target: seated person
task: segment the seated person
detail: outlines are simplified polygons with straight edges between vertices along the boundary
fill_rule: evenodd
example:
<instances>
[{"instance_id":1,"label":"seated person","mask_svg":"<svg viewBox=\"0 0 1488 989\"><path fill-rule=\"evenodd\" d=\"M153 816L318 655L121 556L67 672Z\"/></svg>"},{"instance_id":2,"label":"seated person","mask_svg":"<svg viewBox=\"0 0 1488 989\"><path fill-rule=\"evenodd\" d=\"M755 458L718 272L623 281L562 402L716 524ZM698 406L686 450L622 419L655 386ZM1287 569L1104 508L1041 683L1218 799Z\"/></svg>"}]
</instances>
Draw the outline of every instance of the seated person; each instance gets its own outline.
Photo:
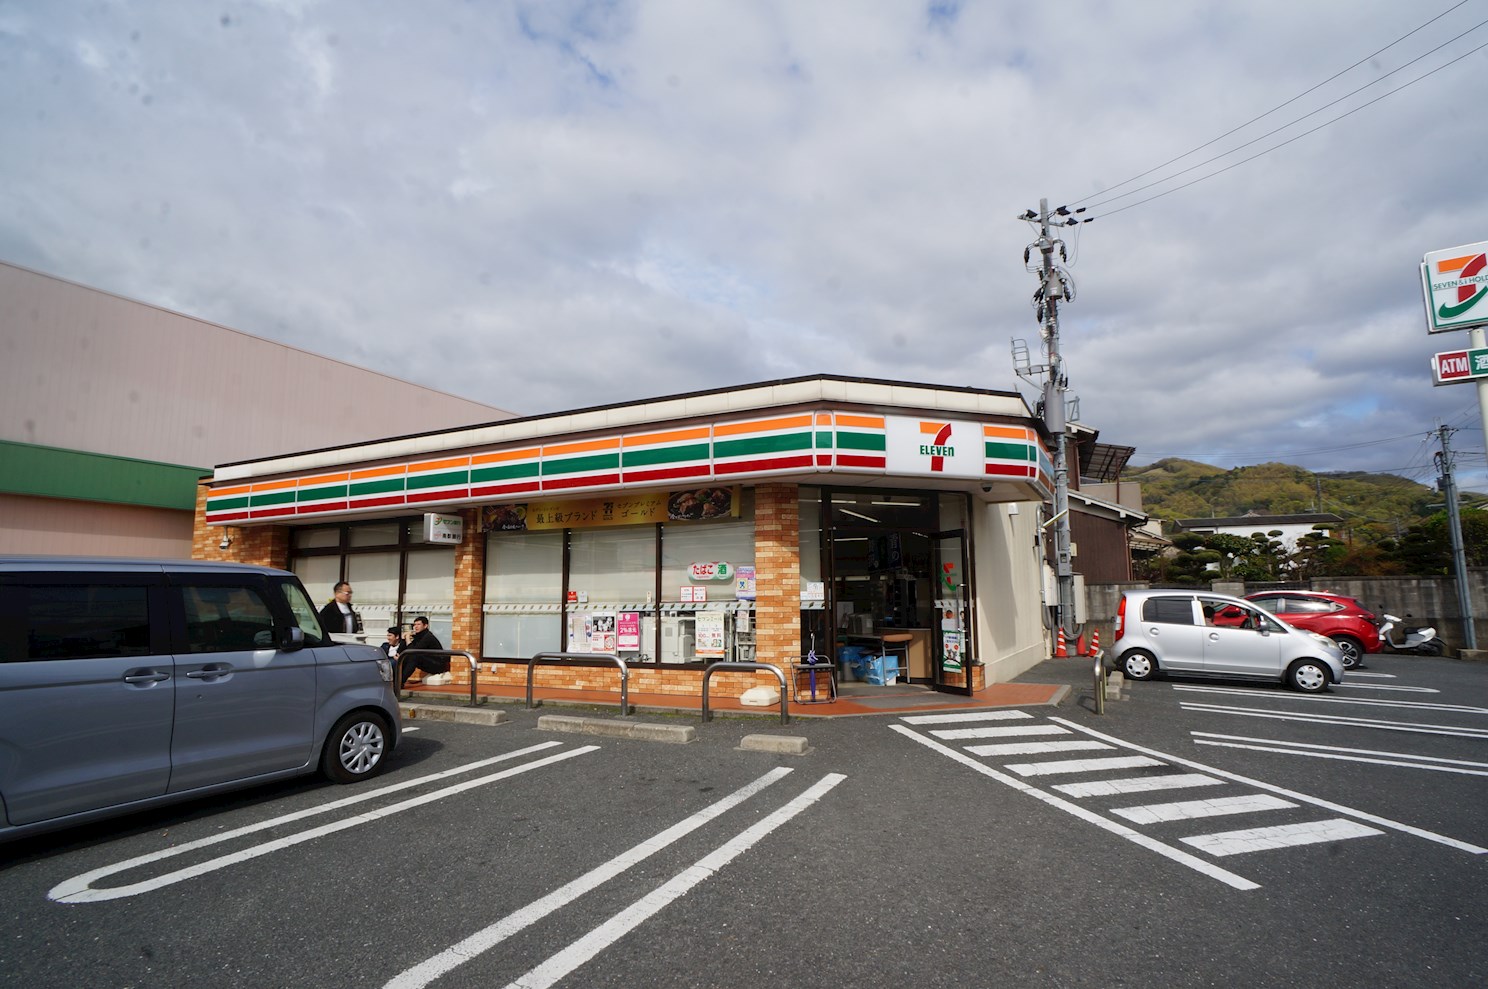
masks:
<instances>
[{"instance_id":1,"label":"seated person","mask_svg":"<svg viewBox=\"0 0 1488 989\"><path fill-rule=\"evenodd\" d=\"M443 646L435 635L429 630L427 616L416 616L412 623L412 633L407 645L402 651L401 676L400 687L406 687L407 682L416 669L426 674L440 674L448 672L450 667L449 658L444 656L422 655L406 655L411 650L444 650Z\"/></svg>"},{"instance_id":2,"label":"seated person","mask_svg":"<svg viewBox=\"0 0 1488 989\"><path fill-rule=\"evenodd\" d=\"M387 629L387 640L379 647L389 660L396 660L403 646L401 628L394 626Z\"/></svg>"}]
</instances>

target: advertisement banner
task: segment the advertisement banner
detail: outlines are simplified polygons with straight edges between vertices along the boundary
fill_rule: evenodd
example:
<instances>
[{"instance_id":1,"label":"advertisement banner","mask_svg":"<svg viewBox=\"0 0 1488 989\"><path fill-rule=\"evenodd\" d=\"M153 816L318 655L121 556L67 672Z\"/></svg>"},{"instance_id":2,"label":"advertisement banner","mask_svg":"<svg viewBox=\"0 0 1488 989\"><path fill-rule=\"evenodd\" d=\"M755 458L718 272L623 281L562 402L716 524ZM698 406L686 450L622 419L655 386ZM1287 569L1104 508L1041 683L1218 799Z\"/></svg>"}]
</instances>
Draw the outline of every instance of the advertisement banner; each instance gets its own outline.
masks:
<instances>
[{"instance_id":1,"label":"advertisement banner","mask_svg":"<svg viewBox=\"0 0 1488 989\"><path fill-rule=\"evenodd\" d=\"M722 659L725 653L725 614L721 611L702 611L695 614L695 656L704 659Z\"/></svg>"},{"instance_id":2,"label":"advertisement banner","mask_svg":"<svg viewBox=\"0 0 1488 989\"><path fill-rule=\"evenodd\" d=\"M639 612L622 612L617 615L616 638L616 650L620 652L639 652L641 648L641 625Z\"/></svg>"},{"instance_id":3,"label":"advertisement banner","mask_svg":"<svg viewBox=\"0 0 1488 989\"><path fill-rule=\"evenodd\" d=\"M481 531L530 531L671 522L708 522L740 517L740 488L735 486L697 488L668 492L645 492L579 499L529 501L518 504L483 506L480 511Z\"/></svg>"}]
</instances>

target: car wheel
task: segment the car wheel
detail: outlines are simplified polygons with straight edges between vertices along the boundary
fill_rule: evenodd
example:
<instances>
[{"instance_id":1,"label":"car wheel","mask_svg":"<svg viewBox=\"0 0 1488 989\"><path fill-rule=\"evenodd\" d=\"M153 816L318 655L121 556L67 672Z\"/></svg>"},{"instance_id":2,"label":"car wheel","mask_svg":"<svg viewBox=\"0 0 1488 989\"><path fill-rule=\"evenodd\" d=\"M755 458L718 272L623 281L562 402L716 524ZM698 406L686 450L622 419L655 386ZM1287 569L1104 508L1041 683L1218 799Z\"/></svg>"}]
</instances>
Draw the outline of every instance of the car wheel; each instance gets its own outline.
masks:
<instances>
[{"instance_id":1,"label":"car wheel","mask_svg":"<svg viewBox=\"0 0 1488 989\"><path fill-rule=\"evenodd\" d=\"M386 721L381 715L371 712L353 712L340 719L327 737L321 761L321 772L334 782L345 784L368 778L380 770L388 750L388 729Z\"/></svg>"},{"instance_id":2,"label":"car wheel","mask_svg":"<svg viewBox=\"0 0 1488 989\"><path fill-rule=\"evenodd\" d=\"M1123 671L1126 677L1138 681L1145 681L1153 678L1157 671L1157 664L1155 659L1151 654L1141 650L1134 650L1123 655L1121 662Z\"/></svg>"},{"instance_id":3,"label":"car wheel","mask_svg":"<svg viewBox=\"0 0 1488 989\"><path fill-rule=\"evenodd\" d=\"M1287 682L1292 688L1305 693L1317 693L1325 689L1329 681L1329 673L1325 665L1320 661L1312 659L1301 659L1294 662L1287 671Z\"/></svg>"},{"instance_id":4,"label":"car wheel","mask_svg":"<svg viewBox=\"0 0 1488 989\"><path fill-rule=\"evenodd\" d=\"M1342 663L1345 669L1352 669L1361 665L1364 653L1362 643L1358 640L1348 636L1339 636L1334 639L1342 654Z\"/></svg>"}]
</instances>

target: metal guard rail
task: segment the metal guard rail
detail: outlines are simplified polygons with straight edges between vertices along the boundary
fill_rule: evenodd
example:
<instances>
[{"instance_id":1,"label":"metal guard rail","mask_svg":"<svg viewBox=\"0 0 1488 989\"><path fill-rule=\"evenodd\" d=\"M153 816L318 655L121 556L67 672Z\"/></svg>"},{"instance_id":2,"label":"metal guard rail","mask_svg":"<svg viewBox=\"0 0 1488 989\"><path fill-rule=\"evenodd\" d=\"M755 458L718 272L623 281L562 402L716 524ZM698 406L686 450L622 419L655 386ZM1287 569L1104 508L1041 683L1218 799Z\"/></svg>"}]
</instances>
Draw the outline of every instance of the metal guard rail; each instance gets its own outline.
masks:
<instances>
[{"instance_id":1,"label":"metal guard rail","mask_svg":"<svg viewBox=\"0 0 1488 989\"><path fill-rule=\"evenodd\" d=\"M1106 686L1105 654L1103 649L1096 649L1094 656L1094 713L1100 715L1104 714Z\"/></svg>"},{"instance_id":2,"label":"metal guard rail","mask_svg":"<svg viewBox=\"0 0 1488 989\"><path fill-rule=\"evenodd\" d=\"M415 656L428 655L452 658L456 656L464 656L470 664L470 695L469 706L477 706L477 681L479 669L479 661L470 651L458 650L409 649L400 651L395 661L397 668L394 675L398 677L398 694L403 694L403 685L401 673L402 667L402 661L405 656Z\"/></svg>"},{"instance_id":3,"label":"metal guard rail","mask_svg":"<svg viewBox=\"0 0 1488 989\"><path fill-rule=\"evenodd\" d=\"M721 669L772 671L780 682L781 725L789 725L787 681L785 675L780 668L771 664L759 662L725 661L711 664L705 669L702 680L702 721L706 723L712 719L708 699L709 682L713 673Z\"/></svg>"},{"instance_id":4,"label":"metal guard rail","mask_svg":"<svg viewBox=\"0 0 1488 989\"><path fill-rule=\"evenodd\" d=\"M529 662L526 683L526 709L534 708L534 668L541 663L561 663L568 660L609 660L617 665L620 676L620 695L621 717L629 716L628 691L629 672L626 662L616 655L601 653L546 652L535 654Z\"/></svg>"}]
</instances>

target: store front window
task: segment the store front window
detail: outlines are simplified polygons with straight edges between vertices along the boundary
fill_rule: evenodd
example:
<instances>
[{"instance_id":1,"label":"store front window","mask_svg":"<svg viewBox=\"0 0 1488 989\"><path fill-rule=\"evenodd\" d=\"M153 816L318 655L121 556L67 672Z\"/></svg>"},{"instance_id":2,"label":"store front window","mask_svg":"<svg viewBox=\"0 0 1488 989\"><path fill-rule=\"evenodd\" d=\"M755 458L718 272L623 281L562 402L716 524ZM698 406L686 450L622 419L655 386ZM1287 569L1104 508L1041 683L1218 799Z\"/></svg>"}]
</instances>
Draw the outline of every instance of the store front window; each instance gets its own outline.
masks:
<instances>
[{"instance_id":1,"label":"store front window","mask_svg":"<svg viewBox=\"0 0 1488 989\"><path fill-rule=\"evenodd\" d=\"M563 644L562 625L564 531L538 532L493 532L487 535L483 648L485 655L513 658L529 657L539 652L560 650Z\"/></svg>"},{"instance_id":2,"label":"store front window","mask_svg":"<svg viewBox=\"0 0 1488 989\"><path fill-rule=\"evenodd\" d=\"M407 626L415 615L428 616L431 629L447 647L451 640L454 593L455 557L453 547L428 543L423 536L421 518L298 528L292 531L290 569L299 575L314 601L320 604L330 599L335 583L344 578L354 586L353 608L361 615L370 642L381 642L383 630L394 625Z\"/></svg>"}]
</instances>

